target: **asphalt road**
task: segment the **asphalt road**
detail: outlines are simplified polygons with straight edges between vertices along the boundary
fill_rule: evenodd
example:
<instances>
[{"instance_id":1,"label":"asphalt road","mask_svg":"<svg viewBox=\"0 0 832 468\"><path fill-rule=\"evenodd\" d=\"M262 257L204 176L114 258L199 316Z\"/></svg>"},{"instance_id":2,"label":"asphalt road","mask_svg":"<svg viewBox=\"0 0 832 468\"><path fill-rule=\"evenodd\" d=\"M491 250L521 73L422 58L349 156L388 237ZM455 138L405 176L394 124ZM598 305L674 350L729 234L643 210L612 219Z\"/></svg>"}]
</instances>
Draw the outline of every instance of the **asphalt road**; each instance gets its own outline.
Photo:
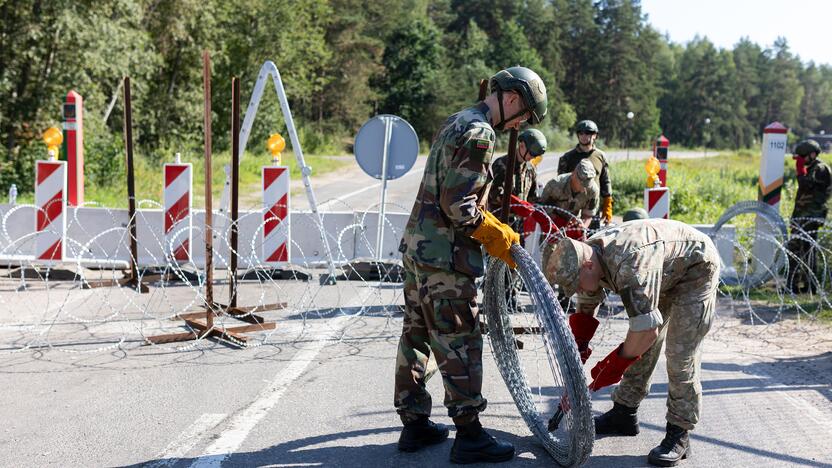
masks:
<instances>
[{"instance_id":1,"label":"asphalt road","mask_svg":"<svg viewBox=\"0 0 832 468\"><path fill-rule=\"evenodd\" d=\"M356 162L336 172L317 177L313 173L312 184L321 211L354 211L377 210L380 202L381 194L381 182L367 175L358 167ZM427 157L419 157L411 170L399 179L388 181L388 192L386 198L387 210L409 212L412 207L421 179ZM540 181L544 183L556 175L558 160L562 152L545 154L538 168ZM612 151L607 153L609 161L623 161L629 159L646 160L650 155L650 151L630 151L629 155L624 151ZM309 205L300 181L294 181L292 208L302 210L308 209ZM704 156L702 152L672 152L670 158L677 158L695 158ZM711 152L707 157L712 157L719 154Z\"/></svg>"},{"instance_id":2,"label":"asphalt road","mask_svg":"<svg viewBox=\"0 0 832 468\"><path fill-rule=\"evenodd\" d=\"M0 279L0 430L1 466L158 466L321 466L354 467L447 466L451 440L412 455L397 452L395 445L401 425L392 408L395 353L401 326L401 289L394 285L341 281L335 287L292 281L245 284L240 295L242 305L287 302L287 308L263 313L277 328L249 333L253 346L243 349L209 340L180 345L142 346L143 337L184 331L175 313L194 309L199 293L186 287L153 288L142 296L125 289L80 290L65 284L31 282L25 291L14 281ZM714 329L706 340L702 360L704 413L692 437L693 455L682 467L732 467L832 466L832 332L828 326L790 320L772 324L750 323L741 305L722 302ZM642 432L637 438L598 438L587 467L645 467L647 452L663 438L667 377L661 360L640 413ZM481 420L496 435L516 445L517 457L509 466L553 466L553 462L524 424L496 368L490 346L486 345L484 393L490 403ZM378 200L378 184L362 173L350 170L319 180L315 187L320 201L332 200L327 209L366 209ZM595 350L587 369L613 349L624 337L627 322L620 312L605 319L593 343ZM408 175L391 183L390 201L408 210L419 182L424 157ZM546 359L530 336L522 358L527 369L547 368ZM434 420L449 424L442 402L441 380L437 377L428 384L434 398ZM609 388L595 394L592 407L597 415L611 407ZM539 405L550 410L559 395L542 386ZM553 174L557 158L544 158L542 174ZM216 298L226 297L222 287L217 287Z\"/></svg>"},{"instance_id":3,"label":"asphalt road","mask_svg":"<svg viewBox=\"0 0 832 468\"><path fill-rule=\"evenodd\" d=\"M168 319L171 305L181 307L194 295L185 288L154 289L142 297L125 290L35 290L20 292L3 289L0 296L15 314L5 314L0 325L0 383L4 396L0 401L2 466L327 466L350 467L448 466L450 441L414 454L399 453L395 446L400 426L392 407L394 358L402 321L399 308L384 306L401 303L401 290L394 286L344 281L325 288L294 282L267 288L247 285L241 296L243 303L290 302L287 309L262 314L277 323L276 330L253 333L255 347L241 349L207 340L178 350L170 346L140 346L141 337L181 330L180 321ZM767 326L747 324L724 304L703 353L704 416L693 436L693 457L683 466L698 467L832 466L832 357L830 328L789 321ZM645 466L646 453L663 438L667 376L660 361L648 396L640 410L642 433L635 437L598 439L587 466L608 467ZM509 466L553 466L553 461L526 428L496 369L490 347L486 344L484 394L490 402L481 420L492 433L516 444L518 456ZM595 350L587 370L623 340L627 320L620 314L605 319L593 343ZM26 332L48 348L9 350L14 337L23 334L19 324L36 322L43 312L63 308L63 313L43 328ZM438 376L428 384L434 397L434 418L439 422L450 423L442 406L441 382ZM528 368L547 364L529 336L523 358ZM597 414L610 408L609 389L594 395L593 408Z\"/></svg>"}]
</instances>

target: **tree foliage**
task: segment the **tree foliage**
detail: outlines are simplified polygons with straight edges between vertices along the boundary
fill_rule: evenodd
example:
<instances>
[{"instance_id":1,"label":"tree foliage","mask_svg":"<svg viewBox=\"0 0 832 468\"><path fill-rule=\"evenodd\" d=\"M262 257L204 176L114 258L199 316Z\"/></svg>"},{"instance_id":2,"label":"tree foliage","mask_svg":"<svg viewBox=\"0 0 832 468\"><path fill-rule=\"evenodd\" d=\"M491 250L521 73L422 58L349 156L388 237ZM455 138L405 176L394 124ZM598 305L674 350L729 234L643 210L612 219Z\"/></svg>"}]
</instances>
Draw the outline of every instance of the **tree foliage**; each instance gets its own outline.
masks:
<instances>
[{"instance_id":1,"label":"tree foliage","mask_svg":"<svg viewBox=\"0 0 832 468\"><path fill-rule=\"evenodd\" d=\"M39 134L48 126L59 123L61 104L68 90L74 89L85 97L88 178L102 181L121 170L122 77L130 75L133 85L134 133L139 153L156 160L168 159L173 151L200 152L202 117L201 53L208 49L213 56L214 147L221 151L230 145L230 77L241 77L245 106L262 62L272 59L280 70L305 150L346 152L351 137L366 119L381 111L398 114L412 122L422 140L429 140L443 118L475 101L479 81L504 67L520 64L536 70L547 84L550 108L543 130L570 130L579 119L595 119L607 144L646 145L662 131L676 145L742 148L755 145L763 128L772 121L781 121L800 137L832 126L832 67L800 61L783 37L768 49L743 38L731 49L719 49L704 37L680 46L659 35L642 12L639 0L334 0L238 0L232 3L216 0L6 0L0 3L0 191L30 178L33 162L43 152ZM272 131L284 131L284 122L273 93L266 93L249 144L258 146Z\"/></svg>"}]
</instances>

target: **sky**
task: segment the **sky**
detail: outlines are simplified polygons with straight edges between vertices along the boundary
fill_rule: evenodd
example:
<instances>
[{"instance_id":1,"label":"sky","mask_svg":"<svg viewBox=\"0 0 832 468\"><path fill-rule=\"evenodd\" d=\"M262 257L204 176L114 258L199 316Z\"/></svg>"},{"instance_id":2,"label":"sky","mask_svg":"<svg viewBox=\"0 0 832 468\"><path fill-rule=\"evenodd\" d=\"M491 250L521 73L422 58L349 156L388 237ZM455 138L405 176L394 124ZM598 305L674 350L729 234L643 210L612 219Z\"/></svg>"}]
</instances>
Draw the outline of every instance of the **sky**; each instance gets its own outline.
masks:
<instances>
[{"instance_id":1,"label":"sky","mask_svg":"<svg viewBox=\"0 0 832 468\"><path fill-rule=\"evenodd\" d=\"M642 0L642 12L648 15L648 22L661 34L669 34L671 41L683 44L693 39L696 35L705 36L718 47L731 49L744 35L764 47L770 47L778 36L786 37L791 52L798 55L804 63L813 61L817 64L832 64L832 46L827 28L832 20L832 0L729 0Z\"/></svg>"}]
</instances>

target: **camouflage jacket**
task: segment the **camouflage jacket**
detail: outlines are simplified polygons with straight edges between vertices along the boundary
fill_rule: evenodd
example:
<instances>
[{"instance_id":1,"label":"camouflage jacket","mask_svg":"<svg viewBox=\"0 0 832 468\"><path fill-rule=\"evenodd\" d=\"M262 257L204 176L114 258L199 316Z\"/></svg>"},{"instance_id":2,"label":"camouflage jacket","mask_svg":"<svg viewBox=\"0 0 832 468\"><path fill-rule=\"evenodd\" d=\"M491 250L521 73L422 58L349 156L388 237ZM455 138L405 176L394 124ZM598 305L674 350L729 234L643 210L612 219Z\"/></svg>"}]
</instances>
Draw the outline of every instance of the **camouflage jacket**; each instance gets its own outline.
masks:
<instances>
[{"instance_id":1,"label":"camouflage jacket","mask_svg":"<svg viewBox=\"0 0 832 468\"><path fill-rule=\"evenodd\" d=\"M658 308L660 298L667 296L672 299L688 302L704 300L714 293L718 283L710 280L720 266L720 258L715 246L707 235L686 224L677 221L658 219L630 221L617 227L602 230L586 241L598 254L604 276L601 281L601 286L620 295L630 321L630 331L641 331L651 329L662 324L663 320ZM580 293L578 297L578 307L594 309L603 299L603 293L594 294Z\"/></svg>"},{"instance_id":2,"label":"camouflage jacket","mask_svg":"<svg viewBox=\"0 0 832 468\"><path fill-rule=\"evenodd\" d=\"M593 165L597 173L595 181L599 186L601 197L610 197L612 192L611 183L608 168L609 165L605 153L599 149L595 148L589 152L581 152L579 145L561 156L558 162L558 174L571 173L582 159L588 158Z\"/></svg>"},{"instance_id":3,"label":"camouflage jacket","mask_svg":"<svg viewBox=\"0 0 832 468\"><path fill-rule=\"evenodd\" d=\"M537 175L535 166L530 162L521 162L517 161L515 164L515 174L512 193L521 199L533 203L537 203ZM506 176L508 156L505 155L493 161L492 170L494 178L489 192L488 205L490 211L495 212L499 210L502 206L502 196L504 192L504 185Z\"/></svg>"},{"instance_id":4,"label":"camouflage jacket","mask_svg":"<svg viewBox=\"0 0 832 468\"><path fill-rule=\"evenodd\" d=\"M475 106L450 116L435 135L429 153L420 187L403 236L399 250L417 263L477 277L483 275L483 258L481 244L470 236L483 220L479 208L484 206L492 179L491 166L496 135L489 122L488 107L481 102Z\"/></svg>"},{"instance_id":5,"label":"camouflage jacket","mask_svg":"<svg viewBox=\"0 0 832 468\"><path fill-rule=\"evenodd\" d=\"M827 209L826 204L832 192L832 177L829 166L819 159L815 159L813 162L807 165L807 175L797 177L798 188L792 215L793 218L808 217L825 218L827 214Z\"/></svg>"},{"instance_id":6,"label":"camouflage jacket","mask_svg":"<svg viewBox=\"0 0 832 468\"><path fill-rule=\"evenodd\" d=\"M597 183L593 180L587 188L586 192L573 193L570 182L573 173L560 174L546 183L539 201L540 204L552 206L559 208L568 212L580 219L593 216L599 206L599 189ZM563 213L556 210L548 210L550 215L555 215L563 217Z\"/></svg>"}]
</instances>

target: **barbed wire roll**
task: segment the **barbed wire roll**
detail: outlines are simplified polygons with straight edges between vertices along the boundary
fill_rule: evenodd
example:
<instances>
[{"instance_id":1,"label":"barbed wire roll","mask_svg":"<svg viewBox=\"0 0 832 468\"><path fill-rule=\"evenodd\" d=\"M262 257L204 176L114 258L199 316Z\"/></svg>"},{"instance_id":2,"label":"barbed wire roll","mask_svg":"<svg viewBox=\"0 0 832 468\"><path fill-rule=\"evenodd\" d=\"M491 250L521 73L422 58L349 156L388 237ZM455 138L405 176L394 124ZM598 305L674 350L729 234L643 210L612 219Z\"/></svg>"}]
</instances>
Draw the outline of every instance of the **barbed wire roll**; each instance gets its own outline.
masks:
<instances>
[{"instance_id":1,"label":"barbed wire roll","mask_svg":"<svg viewBox=\"0 0 832 468\"><path fill-rule=\"evenodd\" d=\"M772 264L746 275L730 274L731 268L722 268L721 281L725 284L731 286L741 286L745 288L754 288L760 286L783 270L785 266L785 255L779 252L788 236L786 223L775 208L763 202L757 201L741 201L728 208L714 225L710 236L716 243L720 229L735 217L745 214L756 214L771 226L774 231L773 236L757 236L753 242L769 241L776 250Z\"/></svg>"},{"instance_id":2,"label":"barbed wire roll","mask_svg":"<svg viewBox=\"0 0 832 468\"><path fill-rule=\"evenodd\" d=\"M523 248L516 244L511 247L511 254L517 265L517 270L531 298L534 315L539 327L555 386L568 395L570 410L566 412L560 430L550 433L546 426L550 415L543 415L539 412L518 352L515 336L506 298L508 267L500 259L490 258L485 279L483 305L490 341L498 368L521 415L531 431L541 442L557 463L563 466L574 466L584 463L591 453L594 440L594 427L591 411L591 399L576 345L565 316L551 288L534 261ZM555 412L559 399L551 399L554 403L547 411Z\"/></svg>"}]
</instances>

